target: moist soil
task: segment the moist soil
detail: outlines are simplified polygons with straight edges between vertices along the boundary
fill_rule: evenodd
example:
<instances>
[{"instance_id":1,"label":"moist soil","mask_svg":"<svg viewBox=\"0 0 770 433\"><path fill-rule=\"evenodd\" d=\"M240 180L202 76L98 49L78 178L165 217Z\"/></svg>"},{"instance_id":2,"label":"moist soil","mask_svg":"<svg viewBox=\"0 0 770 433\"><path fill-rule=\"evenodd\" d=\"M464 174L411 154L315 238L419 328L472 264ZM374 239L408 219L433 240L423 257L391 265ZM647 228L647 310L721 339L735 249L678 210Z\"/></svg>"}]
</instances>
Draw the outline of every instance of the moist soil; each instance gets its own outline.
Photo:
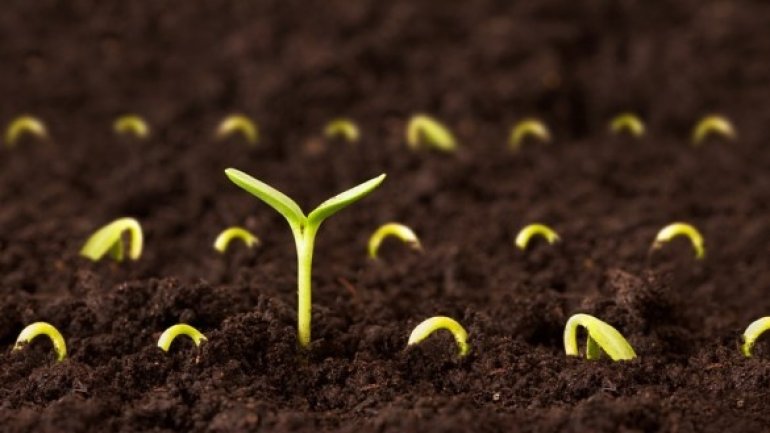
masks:
<instances>
[{"instance_id":1,"label":"moist soil","mask_svg":"<svg viewBox=\"0 0 770 433\"><path fill-rule=\"evenodd\" d=\"M770 314L770 221L770 157L767 128L770 117L770 6L764 2L675 0L666 2L549 0L536 2L284 1L29 2L12 0L0 12L0 119L5 124L20 113L34 113L48 123L50 139L27 138L0 157L0 430L11 432L149 431L160 432L333 431L337 432L506 431L543 432L764 431L769 428L770 344L760 341L751 360L739 354L741 332L752 320ZM326 221L317 238L313 280L313 343L307 351L296 344L296 257L289 229L283 218L224 178L223 168L237 167L281 189L306 208L382 172L389 175L378 191ZM579 311L592 314L618 327L640 355L628 363L565 357L561 339L566 318ZM145 252L137 263L90 262L77 254L85 239L98 227L120 216L138 217L146 232ZM455 131L461 148L453 155L408 151L404 136L406 120L415 112L433 113ZM453 316L468 329L471 354L459 360L450 334L438 333L416 347L405 346L414 325L433 315ZM378 262L366 258L367 236L388 220L413 226L424 247L422 254L387 240ZM705 234L707 257L698 262L687 242L678 239L655 253L649 247L660 227L677 220L692 222ZM44 338L12 353L13 341L24 326L40 319L56 325L67 339L69 358L59 363ZM689 136L694 122L713 111L732 118L739 136L733 141L716 139L693 148ZM505 147L512 123L526 116L541 117L555 136L549 145L530 141L516 154ZM223 142L213 139L217 123L230 112L244 112L258 121L261 139L253 148L237 136ZM553 246L538 242L522 254L512 242L519 228L537 220L558 230L563 241ZM219 231L230 225L244 225L262 241L253 251L237 244L223 257L210 246ZM159 333L179 321L194 325L209 338L199 349L182 338L165 354L155 346ZM639 113L648 124L642 139L607 133L607 120L623 110ZM112 119L126 112L144 115L153 130L146 141L114 135ZM339 116L350 116L362 127L362 139L355 144L323 138L323 124Z\"/></svg>"}]
</instances>

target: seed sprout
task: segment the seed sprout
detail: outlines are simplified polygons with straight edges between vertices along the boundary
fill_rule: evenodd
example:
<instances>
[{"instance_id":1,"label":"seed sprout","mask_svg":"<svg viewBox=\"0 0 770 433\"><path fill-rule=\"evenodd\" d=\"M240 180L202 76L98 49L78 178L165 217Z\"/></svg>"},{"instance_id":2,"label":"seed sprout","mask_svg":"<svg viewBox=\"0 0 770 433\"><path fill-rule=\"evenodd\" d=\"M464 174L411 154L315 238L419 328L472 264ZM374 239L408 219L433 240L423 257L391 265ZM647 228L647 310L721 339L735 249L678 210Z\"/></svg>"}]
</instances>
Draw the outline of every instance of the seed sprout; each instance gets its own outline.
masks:
<instances>
[{"instance_id":1,"label":"seed sprout","mask_svg":"<svg viewBox=\"0 0 770 433\"><path fill-rule=\"evenodd\" d=\"M539 236L545 238L548 243L552 245L560 240L559 235L549 227L543 224L535 223L536 224L531 224L523 228L518 234L515 241L517 247L522 250L526 250L530 241L533 236Z\"/></svg>"},{"instance_id":2,"label":"seed sprout","mask_svg":"<svg viewBox=\"0 0 770 433\"><path fill-rule=\"evenodd\" d=\"M130 114L122 116L116 119L113 125L114 132L120 135L126 135L130 134L139 139L145 139L149 136L150 128L143 118L137 115Z\"/></svg>"},{"instance_id":3,"label":"seed sprout","mask_svg":"<svg viewBox=\"0 0 770 433\"><path fill-rule=\"evenodd\" d=\"M446 329L452 333L458 346L459 350L458 355L462 357L466 356L469 351L469 346L467 343L467 332L458 322L451 318L444 316L436 316L425 320L415 327L410 336L408 342L408 346L420 343L434 332L441 329Z\"/></svg>"},{"instance_id":4,"label":"seed sprout","mask_svg":"<svg viewBox=\"0 0 770 433\"><path fill-rule=\"evenodd\" d=\"M421 147L432 148L441 151L448 152L452 152L456 150L457 144L453 135L448 128L443 125L433 118L422 114L412 116L407 127L406 136L409 147L415 150Z\"/></svg>"},{"instance_id":5,"label":"seed sprout","mask_svg":"<svg viewBox=\"0 0 770 433\"><path fill-rule=\"evenodd\" d=\"M569 318L565 327L563 339L565 351L568 356L579 356L579 352L577 338L577 327L582 326L587 331L586 351L586 358L590 360L599 359L603 351L614 361L635 359L636 355L633 349L624 337L613 327L605 322L587 314L576 314Z\"/></svg>"},{"instance_id":6,"label":"seed sprout","mask_svg":"<svg viewBox=\"0 0 770 433\"><path fill-rule=\"evenodd\" d=\"M38 118L28 115L22 115L13 120L6 129L5 134L5 143L7 148L14 148L21 136L28 134L36 137L42 140L48 137L47 129L44 123Z\"/></svg>"},{"instance_id":7,"label":"seed sprout","mask_svg":"<svg viewBox=\"0 0 770 433\"><path fill-rule=\"evenodd\" d=\"M408 245L413 249L417 250L421 250L421 245L419 240L413 230L407 226L397 223L388 223L379 227L371 236L368 243L368 251L370 259L377 259L379 247L385 238L392 236L397 238Z\"/></svg>"},{"instance_id":8,"label":"seed sprout","mask_svg":"<svg viewBox=\"0 0 770 433\"><path fill-rule=\"evenodd\" d=\"M259 243L259 239L247 230L241 227L231 227L222 231L217 237L214 243L214 248L219 252L224 254L232 241L237 239L242 241L248 248L252 248Z\"/></svg>"},{"instance_id":9,"label":"seed sprout","mask_svg":"<svg viewBox=\"0 0 770 433\"><path fill-rule=\"evenodd\" d=\"M693 130L692 137L693 144L697 146L703 142L709 135L717 135L729 140L733 140L736 136L735 130L731 122L725 117L718 115L710 115L705 117L697 124Z\"/></svg>"},{"instance_id":10,"label":"seed sprout","mask_svg":"<svg viewBox=\"0 0 770 433\"><path fill-rule=\"evenodd\" d=\"M115 261L120 262L124 260L125 253L124 252L125 248L123 238L123 233L128 231L130 238L130 247L128 255L131 260L138 260L141 255L143 247L143 233L140 225L138 221L132 218L120 218L104 226L90 236L79 253L93 261L100 261L108 252Z\"/></svg>"},{"instance_id":11,"label":"seed sprout","mask_svg":"<svg viewBox=\"0 0 770 433\"><path fill-rule=\"evenodd\" d=\"M520 121L514 125L511 132L509 142L511 149L515 151L519 149L526 138L533 137L540 141L540 142L547 143L551 141L551 135L549 130L545 124L539 120L531 118Z\"/></svg>"},{"instance_id":12,"label":"seed sprout","mask_svg":"<svg viewBox=\"0 0 770 433\"><path fill-rule=\"evenodd\" d=\"M324 130L324 135L329 139L333 139L339 137L350 143L354 143L358 141L360 137L360 131L357 125L352 120L344 118L340 118L332 121L327 124Z\"/></svg>"},{"instance_id":13,"label":"seed sprout","mask_svg":"<svg viewBox=\"0 0 770 433\"><path fill-rule=\"evenodd\" d=\"M239 114L233 114L222 120L217 129L217 138L221 140L229 137L236 133L239 133L252 145L256 144L258 139L258 131L257 127L247 116Z\"/></svg>"},{"instance_id":14,"label":"seed sprout","mask_svg":"<svg viewBox=\"0 0 770 433\"><path fill-rule=\"evenodd\" d=\"M746 357L752 357L751 351L757 339L770 328L770 316L766 317L763 317L751 323L746 329L743 334L743 338L744 342L741 348L742 353Z\"/></svg>"},{"instance_id":15,"label":"seed sprout","mask_svg":"<svg viewBox=\"0 0 770 433\"><path fill-rule=\"evenodd\" d=\"M301 347L306 347L310 344L311 336L311 275L315 238L320 225L328 218L342 209L364 197L380 185L385 177L385 173L379 176L341 193L319 205L306 216L294 200L268 185L236 169L230 168L224 172L232 182L267 204L284 217L290 226L294 238L297 253L298 273L298 340Z\"/></svg>"},{"instance_id":16,"label":"seed sprout","mask_svg":"<svg viewBox=\"0 0 770 433\"><path fill-rule=\"evenodd\" d=\"M704 259L705 253L704 239L698 230L693 226L689 224L679 222L681 223L673 223L668 225L659 231L652 246L653 249L659 249L666 243L679 236L685 236L689 238L695 252L695 259Z\"/></svg>"},{"instance_id":17,"label":"seed sprout","mask_svg":"<svg viewBox=\"0 0 770 433\"><path fill-rule=\"evenodd\" d=\"M47 336L51 341L58 361L62 361L66 358L67 352L66 344L62 335L55 327L48 323L44 322L36 322L24 328L18 337L14 346L13 350L20 350L27 344L28 344L37 337L41 335Z\"/></svg>"},{"instance_id":18,"label":"seed sprout","mask_svg":"<svg viewBox=\"0 0 770 433\"><path fill-rule=\"evenodd\" d=\"M645 132L645 126L641 119L633 113L623 113L613 118L610 123L609 128L612 133L617 135L621 133L626 132L637 138L642 137Z\"/></svg>"},{"instance_id":19,"label":"seed sprout","mask_svg":"<svg viewBox=\"0 0 770 433\"><path fill-rule=\"evenodd\" d=\"M176 324L165 330L161 335L158 341L157 346L165 352L168 352L172 343L178 336L183 335L187 336L192 339L196 346L200 346L201 342L207 340L205 336L195 328L186 324Z\"/></svg>"}]
</instances>

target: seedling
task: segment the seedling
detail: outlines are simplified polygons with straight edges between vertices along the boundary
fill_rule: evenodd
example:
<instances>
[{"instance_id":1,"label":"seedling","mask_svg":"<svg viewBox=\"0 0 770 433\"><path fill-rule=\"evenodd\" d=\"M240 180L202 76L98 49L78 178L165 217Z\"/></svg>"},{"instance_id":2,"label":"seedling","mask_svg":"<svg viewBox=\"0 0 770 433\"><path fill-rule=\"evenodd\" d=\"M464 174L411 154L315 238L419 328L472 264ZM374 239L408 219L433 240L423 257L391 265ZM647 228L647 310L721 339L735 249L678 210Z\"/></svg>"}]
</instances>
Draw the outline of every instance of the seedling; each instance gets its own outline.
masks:
<instances>
[{"instance_id":1,"label":"seedling","mask_svg":"<svg viewBox=\"0 0 770 433\"><path fill-rule=\"evenodd\" d=\"M178 324L170 327L163 332L159 338L157 346L165 352L168 352L173 341L180 335L184 335L192 339L196 346L200 346L201 342L207 340L205 336L195 328L186 324Z\"/></svg>"},{"instance_id":2,"label":"seedling","mask_svg":"<svg viewBox=\"0 0 770 433\"><path fill-rule=\"evenodd\" d=\"M229 179L238 186L256 197L274 209L286 219L291 229L294 238L297 253L298 273L298 340L301 347L306 347L310 344L311 336L311 276L315 237L320 226L325 220L342 209L359 200L379 186L385 178L385 173L346 191L322 203L306 216L294 200L268 185L236 169L230 168L224 171Z\"/></svg>"},{"instance_id":3,"label":"seedling","mask_svg":"<svg viewBox=\"0 0 770 433\"><path fill-rule=\"evenodd\" d=\"M698 230L693 226L689 224L679 222L681 223L673 223L668 225L659 231L652 246L652 249L659 249L666 243L679 236L685 236L689 238L695 252L695 259L701 259L705 257L705 252L704 239Z\"/></svg>"},{"instance_id":4,"label":"seedling","mask_svg":"<svg viewBox=\"0 0 770 433\"><path fill-rule=\"evenodd\" d=\"M443 125L433 118L426 115L419 114L413 116L409 121L406 132L407 143L411 149L417 150L422 147L432 148L444 152L453 152L457 149L457 144L455 139L451 132Z\"/></svg>"},{"instance_id":5,"label":"seedling","mask_svg":"<svg viewBox=\"0 0 770 433\"><path fill-rule=\"evenodd\" d=\"M564 332L564 345L565 351L568 356L579 356L579 352L577 340L577 329L580 325L587 331L586 352L586 358L590 360L599 359L604 351L613 361L630 360L635 358L636 354L631 346L623 336L613 327L605 322L587 314L574 314L567 322Z\"/></svg>"},{"instance_id":6,"label":"seedling","mask_svg":"<svg viewBox=\"0 0 770 433\"><path fill-rule=\"evenodd\" d=\"M437 316L427 319L416 326L410 335L408 342L408 346L418 344L436 331L442 329L446 329L452 333L459 348L458 355L462 357L466 356L469 351L469 346L467 343L467 332L458 322L451 318L444 316Z\"/></svg>"},{"instance_id":7,"label":"seedling","mask_svg":"<svg viewBox=\"0 0 770 433\"><path fill-rule=\"evenodd\" d=\"M645 126L641 119L633 113L623 113L613 118L610 123L609 128L612 133L617 135L621 133L626 132L630 134L634 137L639 138L643 136L645 132Z\"/></svg>"},{"instance_id":8,"label":"seedling","mask_svg":"<svg viewBox=\"0 0 770 433\"><path fill-rule=\"evenodd\" d=\"M692 134L692 140L694 145L699 145L709 136L713 134L717 135L729 140L733 140L736 136L735 130L729 119L719 115L710 115L703 118L695 127Z\"/></svg>"},{"instance_id":9,"label":"seedling","mask_svg":"<svg viewBox=\"0 0 770 433\"><path fill-rule=\"evenodd\" d=\"M770 328L770 316L766 316L754 321L747 327L743 334L743 338L744 342L741 348L742 353L746 357L752 357L751 351L757 339L766 331Z\"/></svg>"},{"instance_id":10,"label":"seedling","mask_svg":"<svg viewBox=\"0 0 770 433\"><path fill-rule=\"evenodd\" d=\"M28 115L23 115L15 119L10 123L5 132L5 143L7 148L14 148L21 136L28 134L36 137L42 140L47 139L48 135L47 129L44 123L38 118Z\"/></svg>"},{"instance_id":11,"label":"seedling","mask_svg":"<svg viewBox=\"0 0 770 433\"><path fill-rule=\"evenodd\" d=\"M239 133L252 145L256 144L258 140L258 131L257 127L247 116L239 114L233 114L222 120L217 130L217 138L221 140L229 137L236 133Z\"/></svg>"},{"instance_id":12,"label":"seedling","mask_svg":"<svg viewBox=\"0 0 770 433\"><path fill-rule=\"evenodd\" d=\"M551 142L551 135L549 130L545 124L539 120L530 118L519 122L513 127L510 135L509 144L512 150L517 151L528 137L533 137L541 142L546 143Z\"/></svg>"},{"instance_id":13,"label":"seedling","mask_svg":"<svg viewBox=\"0 0 770 433\"><path fill-rule=\"evenodd\" d=\"M125 135L130 134L139 139L145 139L149 136L150 130L149 126L147 124L140 116L131 114L122 116L116 119L113 125L114 132L120 135Z\"/></svg>"},{"instance_id":14,"label":"seedling","mask_svg":"<svg viewBox=\"0 0 770 433\"><path fill-rule=\"evenodd\" d=\"M259 243L259 239L251 233L245 229L240 227L231 227L224 230L219 234L214 243L214 248L219 252L224 254L229 246L230 242L237 239L242 241L248 248L252 248Z\"/></svg>"},{"instance_id":15,"label":"seedling","mask_svg":"<svg viewBox=\"0 0 770 433\"><path fill-rule=\"evenodd\" d=\"M47 336L51 341L58 361L62 361L66 358L67 350L65 341L62 335L55 327L48 323L44 322L36 322L24 328L18 337L14 346L13 351L20 350L37 337L41 335Z\"/></svg>"},{"instance_id":16,"label":"seedling","mask_svg":"<svg viewBox=\"0 0 770 433\"><path fill-rule=\"evenodd\" d=\"M358 127L352 120L344 118L336 119L328 123L324 130L324 135L329 139L334 139L339 137L350 143L357 143L360 137L360 132Z\"/></svg>"},{"instance_id":17,"label":"seedling","mask_svg":"<svg viewBox=\"0 0 770 433\"><path fill-rule=\"evenodd\" d=\"M120 218L104 226L90 236L79 253L93 261L100 261L108 252L115 261L120 262L124 260L125 253L124 252L125 248L123 238L123 233L128 231L130 238L130 247L128 255L131 260L138 260L141 255L143 247L143 233L140 225L138 221L132 218Z\"/></svg>"},{"instance_id":18,"label":"seedling","mask_svg":"<svg viewBox=\"0 0 770 433\"><path fill-rule=\"evenodd\" d=\"M551 245L561 240L560 239L559 235L549 227L539 223L531 224L525 227L517 234L515 242L516 246L523 251L527 249L529 243L532 237L537 236L543 237Z\"/></svg>"},{"instance_id":19,"label":"seedling","mask_svg":"<svg viewBox=\"0 0 770 433\"><path fill-rule=\"evenodd\" d=\"M385 238L392 236L397 238L415 250L421 250L421 245L419 240L413 230L407 226L397 223L388 223L379 227L371 236L368 243L368 251L370 259L377 259L379 247Z\"/></svg>"}]
</instances>

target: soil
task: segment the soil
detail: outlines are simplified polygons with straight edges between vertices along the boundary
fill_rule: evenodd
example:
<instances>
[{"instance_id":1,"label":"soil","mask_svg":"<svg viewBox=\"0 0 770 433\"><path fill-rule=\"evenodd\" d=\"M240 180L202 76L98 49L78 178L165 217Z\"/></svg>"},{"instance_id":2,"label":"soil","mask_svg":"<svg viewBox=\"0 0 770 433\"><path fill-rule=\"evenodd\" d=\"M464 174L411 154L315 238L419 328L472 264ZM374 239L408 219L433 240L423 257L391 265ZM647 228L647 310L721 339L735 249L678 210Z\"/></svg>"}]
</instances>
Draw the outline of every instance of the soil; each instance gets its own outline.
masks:
<instances>
[{"instance_id":1,"label":"soil","mask_svg":"<svg viewBox=\"0 0 770 433\"><path fill-rule=\"evenodd\" d=\"M723 432L765 431L769 428L770 344L760 340L751 360L739 354L740 335L749 322L770 313L770 222L770 154L767 149L770 114L770 6L766 2L673 0L664 2L547 0L535 2L291 1L180 1L128 2L11 0L0 16L0 122L31 112L48 122L50 140L27 139L0 155L0 428L9 432L151 431L158 432L334 431ZM312 348L304 352L295 344L296 270L294 244L284 219L225 179L225 167L237 167L281 189L306 208L381 172L389 175L379 190L324 223L316 243ZM591 313L620 329L641 356L629 363L565 357L561 339L566 318L577 312ZM138 217L146 232L145 252L136 263L89 262L77 253L91 231L120 216ZM408 151L404 137L405 121L415 112L431 113L451 127L462 147L455 155ZM407 350L406 340L414 325L433 315L452 315L468 329L471 354L459 360L450 334L442 332ZM388 240L377 263L366 258L366 239L380 224L395 220L413 227L425 248L421 254ZM658 229L677 219L694 223L706 238L707 258L697 262L689 245L679 239L656 253L648 249ZM13 341L24 326L40 319L56 325L67 339L69 358L59 363L44 338L12 353ZM505 147L511 124L527 115L543 118L555 135L551 144L528 143L515 155ZM696 149L688 139L694 122L713 111L731 117L739 135L735 141L713 139ZM257 119L261 139L253 149L238 137L221 143L212 137L219 119L234 111ZM558 230L563 242L552 246L539 242L524 254L512 246L517 229L538 220ZM218 232L229 225L244 225L262 240L254 251L238 245L222 257L210 246ZM180 339L166 355L155 346L159 333L179 321L193 324L209 338L200 348ZM607 119L629 109L645 118L648 133L639 140L607 133ZM113 135L111 121L127 111L145 116L153 131L146 142ZM355 145L323 138L324 123L348 115L362 128L362 140Z\"/></svg>"}]
</instances>

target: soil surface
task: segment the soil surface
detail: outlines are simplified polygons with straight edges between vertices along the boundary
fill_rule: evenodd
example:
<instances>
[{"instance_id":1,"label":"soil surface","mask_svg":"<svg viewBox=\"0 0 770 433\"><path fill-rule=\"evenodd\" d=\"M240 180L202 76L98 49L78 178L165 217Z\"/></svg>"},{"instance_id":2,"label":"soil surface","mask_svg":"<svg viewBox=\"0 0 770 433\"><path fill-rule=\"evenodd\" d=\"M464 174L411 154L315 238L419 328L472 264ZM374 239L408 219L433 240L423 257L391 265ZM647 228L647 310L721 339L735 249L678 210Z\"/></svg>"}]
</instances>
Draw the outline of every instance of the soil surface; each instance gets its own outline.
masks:
<instances>
[{"instance_id":1,"label":"soil surface","mask_svg":"<svg viewBox=\"0 0 770 433\"><path fill-rule=\"evenodd\" d=\"M764 431L770 428L770 344L760 341L751 360L738 351L742 331L752 320L770 314L770 157L767 127L770 118L770 4L760 1L432 1L184 1L10 0L0 15L0 121L4 125L22 112L37 115L48 124L50 140L27 138L0 156L0 430L11 432L250 432L254 431L343 432L541 432ZM223 168L237 167L281 189L307 209L337 193L383 172L389 177L377 191L324 223L316 243L312 348L307 352L296 347L296 258L289 228L281 216L225 179ZM566 318L577 312L591 313L619 328L640 355L635 361L617 363L565 357L561 339ZM90 262L77 254L90 232L121 215L137 217L146 231L142 260L132 263ZM461 147L454 155L408 151L403 134L408 117L419 111L435 115L455 132ZM459 360L450 334L441 332L407 350L406 340L414 325L433 315L452 315L468 329L471 355ZM377 263L366 258L367 236L388 220L413 226L425 249L421 254L388 240ZM678 239L654 254L649 247L659 228L678 220L694 223L706 238L707 258L697 262L688 243ZM56 325L67 339L69 358L59 363L45 338L13 353L10 349L22 327L39 319ZM549 145L529 142L516 154L506 147L511 124L527 116L542 117L555 136ZM231 112L242 112L257 120L261 137L255 147L236 137L220 143L213 135L219 120ZM696 148L689 143L693 124L710 112L733 119L737 140L713 139ZM553 246L538 242L524 254L512 245L518 229L536 220L555 227L563 241ZM154 345L163 329L180 321L194 325L209 338L200 348L181 338L166 355ZM219 230L242 224L262 240L253 251L238 244L222 257L210 246ZM644 138L609 135L606 121L621 111L636 111L648 124ZM151 124L151 137L144 141L114 135L111 122L122 113L139 113ZM350 116L362 127L357 145L323 138L324 123L339 116Z\"/></svg>"}]
</instances>

